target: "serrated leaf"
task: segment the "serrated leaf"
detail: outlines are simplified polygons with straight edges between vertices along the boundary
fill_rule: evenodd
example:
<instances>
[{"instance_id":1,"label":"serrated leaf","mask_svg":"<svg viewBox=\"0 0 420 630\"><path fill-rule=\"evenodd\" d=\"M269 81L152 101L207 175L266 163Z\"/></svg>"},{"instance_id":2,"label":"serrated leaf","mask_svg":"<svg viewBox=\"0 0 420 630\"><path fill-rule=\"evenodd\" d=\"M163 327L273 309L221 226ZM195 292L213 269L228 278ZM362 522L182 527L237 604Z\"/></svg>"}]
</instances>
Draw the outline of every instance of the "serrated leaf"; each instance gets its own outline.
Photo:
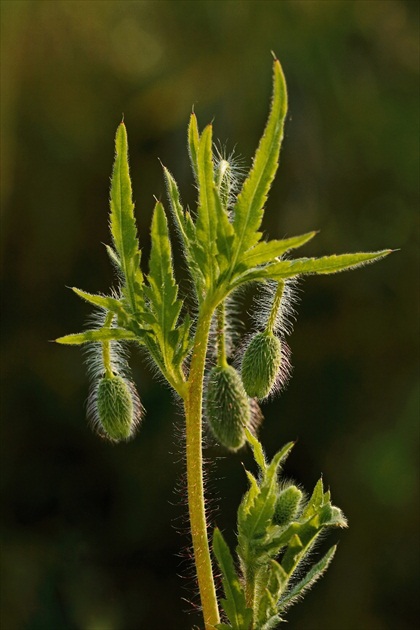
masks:
<instances>
[{"instance_id":1,"label":"serrated leaf","mask_svg":"<svg viewBox=\"0 0 420 630\"><path fill-rule=\"evenodd\" d=\"M198 156L198 178L199 196L196 226L197 239L201 244L206 254L206 270L205 277L208 282L210 287L212 287L218 272L216 255L217 251L216 241L217 235L217 215L215 206L214 185L214 171L212 151L212 126L208 125L204 130L200 138Z\"/></svg>"},{"instance_id":2,"label":"serrated leaf","mask_svg":"<svg viewBox=\"0 0 420 630\"><path fill-rule=\"evenodd\" d=\"M287 111L287 90L282 70L279 61L275 60L274 65L273 88L273 97L270 112L265 130L260 142L253 161L253 165L249 174L243 185L234 208L234 217L233 224L236 237L234 250L232 258L232 269L234 269L240 256L257 242L261 235L258 231L260 227L263 214L263 210L269 190L277 169L285 116Z\"/></svg>"},{"instance_id":3,"label":"serrated leaf","mask_svg":"<svg viewBox=\"0 0 420 630\"><path fill-rule=\"evenodd\" d=\"M120 262L121 270L125 279L125 289L128 301L133 312L137 311L136 296L140 289L142 281L142 275L139 267L140 257L137 235L137 230L134 215L134 205L132 201L132 192L128 161L128 146L126 129L124 123L121 123L117 130L115 141L115 158L111 182L110 211L110 227L116 251Z\"/></svg>"},{"instance_id":4,"label":"serrated leaf","mask_svg":"<svg viewBox=\"0 0 420 630\"><path fill-rule=\"evenodd\" d=\"M151 248L148 279L149 285L144 291L149 300L149 307L155 321L152 325L161 349L162 355L165 359L165 363L171 361L174 348L169 335L175 328L183 302L177 299L178 289L173 273L172 256L167 220L162 204L157 201L153 214L151 232Z\"/></svg>"},{"instance_id":5,"label":"serrated leaf","mask_svg":"<svg viewBox=\"0 0 420 630\"><path fill-rule=\"evenodd\" d=\"M324 493L322 477L321 477L315 486L311 496L309 499L305 508L303 511L301 518L306 519L312 516L318 512L320 508L324 505Z\"/></svg>"},{"instance_id":6,"label":"serrated leaf","mask_svg":"<svg viewBox=\"0 0 420 630\"><path fill-rule=\"evenodd\" d=\"M93 294L83 291L75 287L72 287L72 290L80 297L86 301L96 306L109 311L116 314L123 312L123 307L121 301L115 298L109 296L105 296Z\"/></svg>"},{"instance_id":7,"label":"serrated leaf","mask_svg":"<svg viewBox=\"0 0 420 630\"><path fill-rule=\"evenodd\" d=\"M377 261L391 253L394 250L383 250L378 252L348 254L327 256L319 258L303 258L292 260L284 260L270 264L264 267L260 267L245 271L233 281L231 288L235 288L247 282L256 281L261 281L270 279L278 281L284 279L301 275L310 275L331 274L353 269Z\"/></svg>"},{"instance_id":8,"label":"serrated leaf","mask_svg":"<svg viewBox=\"0 0 420 630\"><path fill-rule=\"evenodd\" d=\"M248 428L245 428L245 432L247 440L251 446L255 460L258 465L263 472L266 470L267 466L263 449L261 444Z\"/></svg>"},{"instance_id":9,"label":"serrated leaf","mask_svg":"<svg viewBox=\"0 0 420 630\"><path fill-rule=\"evenodd\" d=\"M216 528L213 537L213 550L222 574L222 583L226 599L221 601L224 610L232 626L233 630L248 630L252 620L252 611L246 605L245 593L237 575L231 553L219 529Z\"/></svg>"},{"instance_id":10,"label":"serrated leaf","mask_svg":"<svg viewBox=\"0 0 420 630\"><path fill-rule=\"evenodd\" d=\"M219 193L215 185L213 185L213 191L215 212L216 228L217 260L220 274L229 268L232 254L232 247L234 240L234 232L233 227L229 220L227 212L221 201Z\"/></svg>"},{"instance_id":11,"label":"serrated leaf","mask_svg":"<svg viewBox=\"0 0 420 630\"><path fill-rule=\"evenodd\" d=\"M314 237L317 232L314 231L298 236L280 240L271 240L267 242L261 242L246 252L241 261L248 268L271 262L276 258L282 255L289 250L302 246Z\"/></svg>"},{"instance_id":12,"label":"serrated leaf","mask_svg":"<svg viewBox=\"0 0 420 630\"><path fill-rule=\"evenodd\" d=\"M302 580L301 580L290 589L280 601L279 612L285 610L302 597L324 573L333 559L336 550L336 546L332 546L322 559L311 568Z\"/></svg>"},{"instance_id":13,"label":"serrated leaf","mask_svg":"<svg viewBox=\"0 0 420 630\"><path fill-rule=\"evenodd\" d=\"M266 268L266 276L275 279L280 279L303 274L332 274L356 268L376 261L390 254L393 250L384 250L376 252L336 255L332 255L319 258L304 258L292 260L287 260L276 263Z\"/></svg>"},{"instance_id":14,"label":"serrated leaf","mask_svg":"<svg viewBox=\"0 0 420 630\"><path fill-rule=\"evenodd\" d=\"M183 251L187 261L189 270L195 282L199 296L201 292L201 288L204 283L204 279L201 271L202 263L200 266L200 251L198 248L195 226L189 214L184 212L180 199L178 187L172 175L166 167L163 167L171 208L181 240ZM199 254L197 258L197 251Z\"/></svg>"},{"instance_id":15,"label":"serrated leaf","mask_svg":"<svg viewBox=\"0 0 420 630\"><path fill-rule=\"evenodd\" d=\"M138 336L132 332L121 328L102 328L98 329L88 330L82 333L72 334L60 337L55 340L58 343L65 345L79 345L90 342L121 340L138 340Z\"/></svg>"}]
</instances>

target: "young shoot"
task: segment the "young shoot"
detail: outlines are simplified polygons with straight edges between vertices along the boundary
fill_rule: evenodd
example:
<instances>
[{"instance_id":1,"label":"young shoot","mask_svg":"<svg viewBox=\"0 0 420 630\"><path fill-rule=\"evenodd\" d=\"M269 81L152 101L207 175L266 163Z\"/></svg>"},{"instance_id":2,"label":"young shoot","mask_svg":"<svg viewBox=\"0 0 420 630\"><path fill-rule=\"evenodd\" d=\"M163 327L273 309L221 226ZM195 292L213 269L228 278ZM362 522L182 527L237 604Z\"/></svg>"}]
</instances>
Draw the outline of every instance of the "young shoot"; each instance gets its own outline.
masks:
<instances>
[{"instance_id":1,"label":"young shoot","mask_svg":"<svg viewBox=\"0 0 420 630\"><path fill-rule=\"evenodd\" d=\"M308 499L297 485L281 482L281 469L293 443L286 444L269 463L256 436L259 421L257 399L264 399L278 390L277 384L287 370L286 313L293 280L308 275L331 274L359 267L386 257L390 251L290 258L290 252L307 244L316 235L315 231L285 239L264 240L261 226L268 194L277 170L287 110L287 89L280 62L273 60L273 94L267 123L250 168L240 185L234 180L232 163L214 150L212 124L199 131L196 115L192 112L188 128L188 149L199 198L194 216L183 208L177 184L169 170L163 166L171 218L185 258L195 296L194 309L189 312L180 294L174 271L167 211L159 200L155 205L151 227L151 249L148 264L142 269L129 170L127 132L123 121L118 127L115 140L115 160L112 174L109 219L112 242L107 248L119 282L118 294L100 295L74 289L75 293L102 313L96 324L84 332L59 337L58 342L67 345L85 345L93 348L93 387L89 407L99 433L115 442L132 438L139 423L141 405L118 348L141 345L168 385L182 401L185 414L185 439L189 521L205 630L270 630L285 620L286 611L326 570L335 552L334 546L304 574L315 541L327 527L346 527L346 519L319 481ZM249 444L259 470L258 478L246 470L249 488L239 505L236 530L238 534L237 554L233 557L220 531L206 517L203 481L203 428L205 423L220 446L235 451ZM259 323L245 349L239 370L229 363L232 348L227 315L241 287L251 283L262 287L269 299L255 318ZM221 574L224 597L218 598L213 573Z\"/></svg>"}]
</instances>

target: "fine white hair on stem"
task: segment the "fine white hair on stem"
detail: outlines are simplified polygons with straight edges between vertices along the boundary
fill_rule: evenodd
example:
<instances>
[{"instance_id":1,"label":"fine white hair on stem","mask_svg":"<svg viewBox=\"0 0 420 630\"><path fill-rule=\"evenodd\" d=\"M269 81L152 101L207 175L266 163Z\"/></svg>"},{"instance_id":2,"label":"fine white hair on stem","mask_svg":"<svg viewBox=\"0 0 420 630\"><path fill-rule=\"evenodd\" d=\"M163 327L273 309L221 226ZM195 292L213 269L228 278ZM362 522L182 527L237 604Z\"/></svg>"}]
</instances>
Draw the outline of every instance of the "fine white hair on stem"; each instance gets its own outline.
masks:
<instances>
[{"instance_id":1,"label":"fine white hair on stem","mask_svg":"<svg viewBox=\"0 0 420 630\"><path fill-rule=\"evenodd\" d=\"M281 338L288 336L293 332L293 327L297 316L295 306L299 299L298 292L298 282L296 278L284 280L284 288L280 306L276 315L273 332ZM274 297L279 283L271 280L259 285L259 289L253 301L253 306L251 314L254 324L257 330L264 330L270 315Z\"/></svg>"},{"instance_id":2,"label":"fine white hair on stem","mask_svg":"<svg viewBox=\"0 0 420 630\"><path fill-rule=\"evenodd\" d=\"M225 345L226 355L229 359L234 355L236 347L240 339L244 324L241 318L241 305L238 299L242 291L238 290L230 294L225 300L223 304L225 310L224 319L225 327L224 325ZM208 354L211 361L215 361L217 354L218 320L217 309L213 316L209 333Z\"/></svg>"}]
</instances>

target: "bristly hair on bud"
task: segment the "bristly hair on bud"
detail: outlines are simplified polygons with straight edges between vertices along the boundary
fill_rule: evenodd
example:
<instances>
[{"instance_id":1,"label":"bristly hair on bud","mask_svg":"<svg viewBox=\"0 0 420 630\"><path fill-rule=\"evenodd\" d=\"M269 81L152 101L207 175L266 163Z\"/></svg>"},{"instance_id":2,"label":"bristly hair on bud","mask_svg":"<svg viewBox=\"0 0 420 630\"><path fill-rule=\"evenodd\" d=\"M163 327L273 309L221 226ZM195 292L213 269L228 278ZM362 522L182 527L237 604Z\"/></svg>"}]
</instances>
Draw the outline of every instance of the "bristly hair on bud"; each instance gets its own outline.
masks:
<instances>
[{"instance_id":1,"label":"bristly hair on bud","mask_svg":"<svg viewBox=\"0 0 420 630\"><path fill-rule=\"evenodd\" d=\"M87 417L94 431L101 436L115 442L131 439L134 435L140 423L144 411L135 386L131 378L126 349L121 342L111 341L107 342L89 343L86 347L86 360L87 368L91 381L90 391L87 403ZM95 322L100 325L104 325L105 313L97 311L94 315ZM108 365L105 365L104 354L105 354ZM106 353L103 352L106 343Z\"/></svg>"},{"instance_id":2,"label":"bristly hair on bud","mask_svg":"<svg viewBox=\"0 0 420 630\"><path fill-rule=\"evenodd\" d=\"M235 451L242 447L246 442L245 427L251 426L251 409L248 397L244 389L239 375L233 367L228 365L223 366L217 365L211 370L207 380L206 401L207 422L214 436L219 443L230 450Z\"/></svg>"}]
</instances>

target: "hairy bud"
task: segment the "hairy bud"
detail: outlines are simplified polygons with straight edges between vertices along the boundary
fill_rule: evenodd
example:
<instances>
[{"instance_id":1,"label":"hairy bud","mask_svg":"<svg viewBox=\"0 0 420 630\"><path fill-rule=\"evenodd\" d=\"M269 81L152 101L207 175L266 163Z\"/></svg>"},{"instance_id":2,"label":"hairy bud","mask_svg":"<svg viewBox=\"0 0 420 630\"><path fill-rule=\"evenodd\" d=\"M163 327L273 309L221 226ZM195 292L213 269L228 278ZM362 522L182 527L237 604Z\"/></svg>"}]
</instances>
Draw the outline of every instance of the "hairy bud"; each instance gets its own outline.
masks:
<instances>
[{"instance_id":1,"label":"hairy bud","mask_svg":"<svg viewBox=\"0 0 420 630\"><path fill-rule=\"evenodd\" d=\"M277 499L273 521L277 525L282 526L286 525L296 518L303 496L303 494L301 490L295 486L291 485L280 492Z\"/></svg>"},{"instance_id":2,"label":"hairy bud","mask_svg":"<svg viewBox=\"0 0 420 630\"><path fill-rule=\"evenodd\" d=\"M281 343L278 337L270 333L262 332L255 335L248 346L243 356L241 374L243 383L245 390L250 397L255 397L261 399L266 397L270 392L275 384L277 376L279 372L281 361Z\"/></svg>"},{"instance_id":3,"label":"hairy bud","mask_svg":"<svg viewBox=\"0 0 420 630\"><path fill-rule=\"evenodd\" d=\"M137 420L136 413L136 407L139 406L137 398L129 383L118 375L111 377L105 376L99 381L96 392L96 399L97 421L104 433L111 439L117 441L128 439L133 434Z\"/></svg>"},{"instance_id":4,"label":"hairy bud","mask_svg":"<svg viewBox=\"0 0 420 630\"><path fill-rule=\"evenodd\" d=\"M249 401L238 373L232 366L216 366L211 370L207 386L206 403L207 419L212 432L219 443L233 451L243 446L245 442L244 426L249 426L251 421L251 413Z\"/></svg>"}]
</instances>

